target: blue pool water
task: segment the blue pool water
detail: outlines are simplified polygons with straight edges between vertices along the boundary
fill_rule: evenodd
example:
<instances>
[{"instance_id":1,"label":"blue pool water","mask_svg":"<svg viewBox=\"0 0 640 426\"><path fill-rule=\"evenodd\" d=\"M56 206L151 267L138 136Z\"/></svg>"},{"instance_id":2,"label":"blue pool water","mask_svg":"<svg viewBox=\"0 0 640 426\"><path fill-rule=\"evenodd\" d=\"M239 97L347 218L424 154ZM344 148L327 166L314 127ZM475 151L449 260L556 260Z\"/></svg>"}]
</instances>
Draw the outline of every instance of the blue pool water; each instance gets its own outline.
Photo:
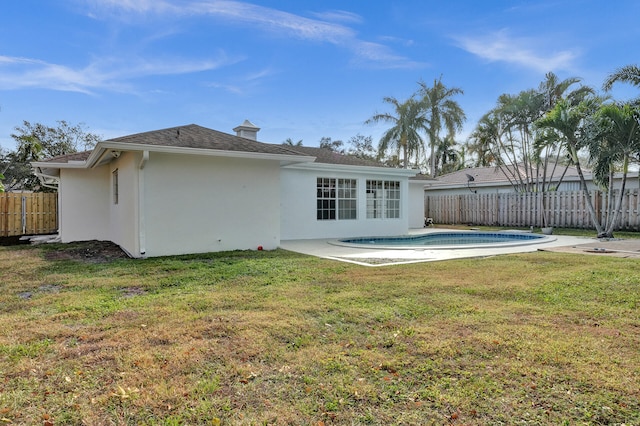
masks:
<instances>
[{"instance_id":1,"label":"blue pool water","mask_svg":"<svg viewBox=\"0 0 640 426\"><path fill-rule=\"evenodd\" d=\"M356 245L366 247L424 247L435 248L472 247L488 245L519 245L536 243L546 239L545 236L528 233L514 232L435 232L426 234L411 236L383 237L370 237L343 239L339 242L348 245Z\"/></svg>"}]
</instances>

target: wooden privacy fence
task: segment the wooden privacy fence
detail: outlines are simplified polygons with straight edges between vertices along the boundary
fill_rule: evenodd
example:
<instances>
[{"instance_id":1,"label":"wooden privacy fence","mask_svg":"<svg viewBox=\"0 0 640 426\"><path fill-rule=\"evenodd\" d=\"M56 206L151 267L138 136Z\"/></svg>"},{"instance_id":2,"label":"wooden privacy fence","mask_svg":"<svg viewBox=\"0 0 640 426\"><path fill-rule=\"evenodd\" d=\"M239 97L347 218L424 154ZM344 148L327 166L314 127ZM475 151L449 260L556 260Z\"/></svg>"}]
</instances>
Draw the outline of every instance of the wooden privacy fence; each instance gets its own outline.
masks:
<instances>
[{"instance_id":1,"label":"wooden privacy fence","mask_svg":"<svg viewBox=\"0 0 640 426\"><path fill-rule=\"evenodd\" d=\"M425 197L425 215L433 219L435 224L466 224L515 227L542 227L543 193L492 193L488 194L438 195ZM565 191L544 193L544 203L549 223L545 226L594 229L587 205L584 191ZM640 197L637 189L625 190L617 230L640 230ZM601 222L607 213L608 199L607 193L600 191L591 191L592 202Z\"/></svg>"},{"instance_id":2,"label":"wooden privacy fence","mask_svg":"<svg viewBox=\"0 0 640 426\"><path fill-rule=\"evenodd\" d=\"M27 235L48 234L57 232L58 227L57 218L57 193L18 193L11 192L7 193L0 193L0 237Z\"/></svg>"}]
</instances>

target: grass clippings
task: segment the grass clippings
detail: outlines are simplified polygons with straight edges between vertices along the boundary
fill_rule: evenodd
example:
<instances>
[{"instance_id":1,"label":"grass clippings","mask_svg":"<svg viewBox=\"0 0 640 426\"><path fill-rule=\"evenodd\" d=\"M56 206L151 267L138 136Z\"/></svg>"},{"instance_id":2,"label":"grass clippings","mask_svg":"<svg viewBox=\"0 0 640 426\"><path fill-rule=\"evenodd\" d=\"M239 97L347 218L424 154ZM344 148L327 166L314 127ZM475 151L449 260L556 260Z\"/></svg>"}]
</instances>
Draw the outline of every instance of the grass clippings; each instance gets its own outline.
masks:
<instances>
[{"instance_id":1,"label":"grass clippings","mask_svg":"<svg viewBox=\"0 0 640 426\"><path fill-rule=\"evenodd\" d=\"M640 265L636 260L544 252L372 268L305 256L280 250L268 252L235 252L138 260L119 258L94 262L81 247L74 248L76 256L51 254L71 250L69 245L0 248L0 422L8 424L159 425L248 425L413 424L417 425L546 424L640 424Z\"/></svg>"}]
</instances>

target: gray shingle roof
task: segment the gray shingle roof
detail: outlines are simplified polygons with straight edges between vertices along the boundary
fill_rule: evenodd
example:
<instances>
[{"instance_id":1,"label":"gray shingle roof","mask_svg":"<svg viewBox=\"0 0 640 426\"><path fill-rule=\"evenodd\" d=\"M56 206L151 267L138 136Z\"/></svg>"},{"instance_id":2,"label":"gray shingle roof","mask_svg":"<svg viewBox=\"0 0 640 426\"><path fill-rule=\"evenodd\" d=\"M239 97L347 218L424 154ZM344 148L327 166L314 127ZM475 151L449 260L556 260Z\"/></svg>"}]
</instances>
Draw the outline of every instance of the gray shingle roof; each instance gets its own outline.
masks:
<instances>
[{"instance_id":1,"label":"gray shingle roof","mask_svg":"<svg viewBox=\"0 0 640 426\"><path fill-rule=\"evenodd\" d=\"M387 167L384 165L374 161L358 158L358 157L340 154L325 148L295 146L293 147L287 147L291 150L298 152L299 154L312 156L316 157L315 163L337 164L342 165L364 166L373 167Z\"/></svg>"},{"instance_id":2,"label":"gray shingle roof","mask_svg":"<svg viewBox=\"0 0 640 426\"><path fill-rule=\"evenodd\" d=\"M432 181L437 180L427 175L422 173L418 173L417 175L409 178L410 180L417 181Z\"/></svg>"},{"instance_id":3,"label":"gray shingle roof","mask_svg":"<svg viewBox=\"0 0 640 426\"><path fill-rule=\"evenodd\" d=\"M469 168L443 175L437 177L437 181L443 184L462 184L466 185L469 179L468 176L473 177L473 181L477 184L484 183L496 183L509 182L503 171L498 167L487 167ZM549 177L553 172L554 179L559 179L564 171L564 166L558 165L554 171L552 163L548 168L547 172ZM573 176L577 176L577 169L571 165L565 174L565 178ZM524 179L525 171L523 167L519 165L517 171ZM535 176L535 170L531 170L530 176ZM503 166L509 169L513 170L513 166ZM542 176L542 170L539 175Z\"/></svg>"},{"instance_id":4,"label":"gray shingle roof","mask_svg":"<svg viewBox=\"0 0 640 426\"><path fill-rule=\"evenodd\" d=\"M53 157L43 161L54 163L67 163L71 161L86 161L90 155L92 151L86 151L70 154Z\"/></svg>"},{"instance_id":5,"label":"gray shingle roof","mask_svg":"<svg viewBox=\"0 0 640 426\"><path fill-rule=\"evenodd\" d=\"M107 142L139 144L154 146L164 146L188 148L207 149L240 152L291 155L299 155L283 146L264 143L202 127L194 124L140 133L111 139Z\"/></svg>"},{"instance_id":6,"label":"gray shingle roof","mask_svg":"<svg viewBox=\"0 0 640 426\"><path fill-rule=\"evenodd\" d=\"M277 144L268 144L206 128L193 124L187 125L157 130L119 137L103 141L125 144L185 148L220 150L222 151L285 155L296 156L311 156L316 157L315 162L329 164L388 168L380 163L351 156L340 154L324 148L292 146ZM45 161L53 163L67 163L71 161L84 161L88 159L92 151L87 151L48 159Z\"/></svg>"}]
</instances>

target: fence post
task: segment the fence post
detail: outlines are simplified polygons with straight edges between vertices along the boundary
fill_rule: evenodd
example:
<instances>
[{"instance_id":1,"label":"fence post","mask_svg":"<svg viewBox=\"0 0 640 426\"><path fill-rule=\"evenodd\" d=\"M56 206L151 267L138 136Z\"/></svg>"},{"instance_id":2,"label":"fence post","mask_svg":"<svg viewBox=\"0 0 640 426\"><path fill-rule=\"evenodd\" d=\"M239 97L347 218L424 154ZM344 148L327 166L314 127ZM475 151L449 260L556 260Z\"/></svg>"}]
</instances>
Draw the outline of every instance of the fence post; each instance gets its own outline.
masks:
<instances>
[{"instance_id":1,"label":"fence post","mask_svg":"<svg viewBox=\"0 0 640 426\"><path fill-rule=\"evenodd\" d=\"M23 235L26 234L26 197L23 195L21 198L21 230Z\"/></svg>"}]
</instances>

